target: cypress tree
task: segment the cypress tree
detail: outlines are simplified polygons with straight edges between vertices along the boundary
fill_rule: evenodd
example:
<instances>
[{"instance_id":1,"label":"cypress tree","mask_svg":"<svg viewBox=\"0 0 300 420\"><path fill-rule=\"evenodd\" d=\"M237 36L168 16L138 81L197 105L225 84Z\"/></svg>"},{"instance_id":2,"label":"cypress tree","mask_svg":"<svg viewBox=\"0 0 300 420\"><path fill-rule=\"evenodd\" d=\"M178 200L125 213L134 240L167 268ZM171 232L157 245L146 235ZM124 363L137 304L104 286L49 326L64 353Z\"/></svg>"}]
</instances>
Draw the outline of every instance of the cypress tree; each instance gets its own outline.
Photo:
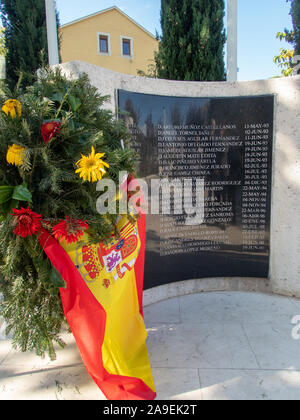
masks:
<instances>
[{"instance_id":1,"label":"cypress tree","mask_svg":"<svg viewBox=\"0 0 300 420\"><path fill-rule=\"evenodd\" d=\"M20 73L23 73L22 85L25 86L33 82L33 73L42 66L43 62L48 62L47 32L46 21L45 0L0 0L0 9L2 16L2 23L5 29L5 44L7 51L6 59L7 81L9 87L13 90L18 81ZM57 21L59 20L57 14Z\"/></svg>"},{"instance_id":2,"label":"cypress tree","mask_svg":"<svg viewBox=\"0 0 300 420\"><path fill-rule=\"evenodd\" d=\"M155 59L157 68L158 77L168 79L177 80L204 81L225 80L224 49L226 39L223 20L225 13L225 7L224 0L162 0L161 9L161 18L162 34L159 49Z\"/></svg>"},{"instance_id":3,"label":"cypress tree","mask_svg":"<svg viewBox=\"0 0 300 420\"><path fill-rule=\"evenodd\" d=\"M295 55L300 55L300 0L292 0L291 9L292 22L293 22L294 37Z\"/></svg>"}]
</instances>

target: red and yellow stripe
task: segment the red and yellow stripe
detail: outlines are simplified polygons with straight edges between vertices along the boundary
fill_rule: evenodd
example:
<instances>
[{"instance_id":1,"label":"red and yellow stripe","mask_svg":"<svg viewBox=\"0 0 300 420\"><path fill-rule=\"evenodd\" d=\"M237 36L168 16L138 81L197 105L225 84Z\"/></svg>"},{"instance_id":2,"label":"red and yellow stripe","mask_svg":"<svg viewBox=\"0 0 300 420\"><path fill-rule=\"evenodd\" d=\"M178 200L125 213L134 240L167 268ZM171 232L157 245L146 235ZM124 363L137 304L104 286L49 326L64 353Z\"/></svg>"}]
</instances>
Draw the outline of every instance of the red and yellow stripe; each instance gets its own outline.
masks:
<instances>
[{"instance_id":1,"label":"red and yellow stripe","mask_svg":"<svg viewBox=\"0 0 300 420\"><path fill-rule=\"evenodd\" d=\"M67 285L66 289L60 290L64 313L72 331L84 363L90 375L108 399L113 400L153 400L156 396L146 344L147 333L144 322L142 306L145 246L145 216L141 216L136 226L129 225L126 215L119 222L120 239L112 244L111 248L99 246L93 250L93 259L85 257L85 248L91 255L91 249L86 247L87 237L83 239L84 243L69 245L65 243L61 245L45 231L41 231L40 242L53 265L61 274ZM95 261L98 254L99 260Z\"/></svg>"}]
</instances>

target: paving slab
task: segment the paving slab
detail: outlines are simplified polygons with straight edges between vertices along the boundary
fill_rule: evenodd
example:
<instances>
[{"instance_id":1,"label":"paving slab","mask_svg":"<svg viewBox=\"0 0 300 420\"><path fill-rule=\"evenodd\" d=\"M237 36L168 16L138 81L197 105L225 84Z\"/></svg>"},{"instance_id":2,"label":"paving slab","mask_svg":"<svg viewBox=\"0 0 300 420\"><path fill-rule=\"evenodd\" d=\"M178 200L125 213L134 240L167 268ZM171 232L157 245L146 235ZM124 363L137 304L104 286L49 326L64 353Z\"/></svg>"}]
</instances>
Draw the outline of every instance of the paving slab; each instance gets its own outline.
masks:
<instances>
[{"instance_id":1,"label":"paving slab","mask_svg":"<svg viewBox=\"0 0 300 420\"><path fill-rule=\"evenodd\" d=\"M280 296L257 293L235 292L212 292L184 296L156 303L145 308L145 321L148 332L148 349L159 400L300 400L300 340L295 340L292 336L292 318L300 314L300 300ZM0 400L105 400L104 396L88 375L83 364L73 336L65 331L61 336L67 343L66 349L57 349L57 360L41 359L33 353L21 353L11 349L11 340L4 335L2 321L0 338Z\"/></svg>"},{"instance_id":2,"label":"paving slab","mask_svg":"<svg viewBox=\"0 0 300 420\"><path fill-rule=\"evenodd\" d=\"M216 369L206 370L202 369L198 372L201 379L202 388L201 390L203 400L234 400L238 401L257 400L300 400L300 372L290 371L282 371L276 370L272 371L256 370L226 370Z\"/></svg>"},{"instance_id":3,"label":"paving slab","mask_svg":"<svg viewBox=\"0 0 300 420\"><path fill-rule=\"evenodd\" d=\"M208 323L157 324L157 326L149 329L149 350L152 367L209 368L243 368L254 369L259 367L256 359L250 346L241 324L236 322L218 323L214 321Z\"/></svg>"}]
</instances>

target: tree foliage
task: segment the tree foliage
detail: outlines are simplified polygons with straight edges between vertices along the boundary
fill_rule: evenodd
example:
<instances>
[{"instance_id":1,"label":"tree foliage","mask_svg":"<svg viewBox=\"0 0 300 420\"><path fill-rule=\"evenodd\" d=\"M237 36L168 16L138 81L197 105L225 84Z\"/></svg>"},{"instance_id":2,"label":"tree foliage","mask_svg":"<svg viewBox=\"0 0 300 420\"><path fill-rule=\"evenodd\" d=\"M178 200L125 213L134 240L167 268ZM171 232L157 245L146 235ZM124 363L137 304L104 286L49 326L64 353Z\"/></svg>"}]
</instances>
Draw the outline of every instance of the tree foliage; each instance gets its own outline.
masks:
<instances>
[{"instance_id":1,"label":"tree foliage","mask_svg":"<svg viewBox=\"0 0 300 420\"><path fill-rule=\"evenodd\" d=\"M0 56L5 56L7 52L5 45L5 32L4 28L0 28Z\"/></svg>"},{"instance_id":2,"label":"tree foliage","mask_svg":"<svg viewBox=\"0 0 300 420\"><path fill-rule=\"evenodd\" d=\"M293 42L294 42L295 55L300 55L300 0L291 0L291 13L293 25L294 38Z\"/></svg>"},{"instance_id":3,"label":"tree foliage","mask_svg":"<svg viewBox=\"0 0 300 420\"><path fill-rule=\"evenodd\" d=\"M225 11L224 0L162 0L161 11L161 19L162 35L160 39L159 50L155 57L158 77L161 78L177 80L204 81L225 80L224 59L224 47L226 40L223 20Z\"/></svg>"},{"instance_id":4,"label":"tree foliage","mask_svg":"<svg viewBox=\"0 0 300 420\"><path fill-rule=\"evenodd\" d=\"M283 32L278 32L276 36L280 41L284 40L286 42L290 44L292 48L280 48L280 53L274 57L273 61L282 69L282 75L286 77L292 75L293 70L294 66L293 59L295 56L300 55L300 0L285 0L291 3L290 16L291 14L293 27L291 30L285 28Z\"/></svg>"},{"instance_id":5,"label":"tree foliage","mask_svg":"<svg viewBox=\"0 0 300 420\"><path fill-rule=\"evenodd\" d=\"M17 84L20 72L24 73L23 74L22 86L26 86L33 82L33 75L35 71L41 67L43 63L47 63L48 59L47 34L45 4L45 0L0 0L0 9L2 17L2 23L5 29L5 47L7 51L6 58L7 81L11 89ZM58 14L57 21L59 25Z\"/></svg>"}]
</instances>

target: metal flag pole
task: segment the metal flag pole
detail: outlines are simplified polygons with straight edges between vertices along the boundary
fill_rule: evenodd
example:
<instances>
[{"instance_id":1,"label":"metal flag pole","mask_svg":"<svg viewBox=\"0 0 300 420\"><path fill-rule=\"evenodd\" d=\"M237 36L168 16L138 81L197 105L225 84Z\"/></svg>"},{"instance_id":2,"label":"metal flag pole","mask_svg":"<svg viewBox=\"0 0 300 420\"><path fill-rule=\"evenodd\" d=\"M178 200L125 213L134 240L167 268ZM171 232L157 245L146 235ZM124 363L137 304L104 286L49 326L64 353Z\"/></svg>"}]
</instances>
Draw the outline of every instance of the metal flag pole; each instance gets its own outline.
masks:
<instances>
[{"instance_id":1,"label":"metal flag pole","mask_svg":"<svg viewBox=\"0 0 300 420\"><path fill-rule=\"evenodd\" d=\"M55 2L54 0L45 0L46 11L47 29L48 49L49 61L49 65L51 66L59 64L58 40L56 19Z\"/></svg>"},{"instance_id":2,"label":"metal flag pole","mask_svg":"<svg viewBox=\"0 0 300 420\"><path fill-rule=\"evenodd\" d=\"M227 0L227 37L228 35L227 44L227 82L237 82L237 70L238 66L237 57L237 46L238 24L238 0Z\"/></svg>"}]
</instances>

